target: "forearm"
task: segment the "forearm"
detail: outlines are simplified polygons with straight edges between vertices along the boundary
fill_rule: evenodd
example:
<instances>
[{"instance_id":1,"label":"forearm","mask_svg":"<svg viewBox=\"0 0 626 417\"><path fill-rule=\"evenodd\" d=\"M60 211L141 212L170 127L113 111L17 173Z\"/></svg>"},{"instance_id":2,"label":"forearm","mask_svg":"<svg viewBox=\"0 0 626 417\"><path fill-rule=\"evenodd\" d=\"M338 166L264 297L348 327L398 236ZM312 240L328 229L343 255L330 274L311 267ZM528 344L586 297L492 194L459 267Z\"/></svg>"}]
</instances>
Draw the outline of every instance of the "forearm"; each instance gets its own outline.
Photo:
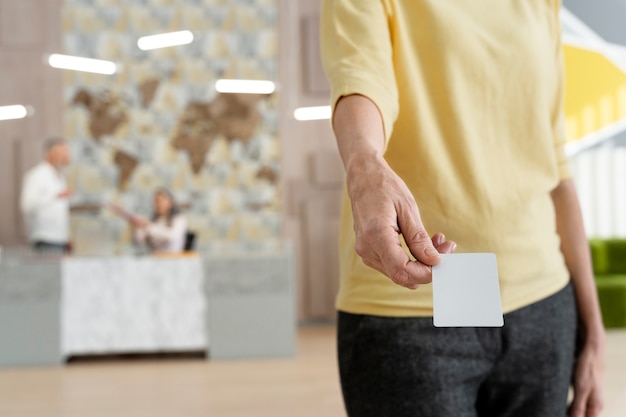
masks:
<instances>
[{"instance_id":1,"label":"forearm","mask_svg":"<svg viewBox=\"0 0 626 417\"><path fill-rule=\"evenodd\" d=\"M446 242L442 234L432 240L422 224L417 205L411 192L403 181L391 168L383 157L386 143L386 137L382 117L376 105L366 97L359 95L350 95L340 99L336 107L333 122L336 139L346 172L347 191L350 198L354 224L356 253L360 256L364 264L381 272L397 284L413 289L422 284L431 282L431 267L440 261L438 249L442 253L454 250L454 242ZM402 235L410 252L415 260L411 259L402 246L398 234Z\"/></svg>"},{"instance_id":2,"label":"forearm","mask_svg":"<svg viewBox=\"0 0 626 417\"><path fill-rule=\"evenodd\" d=\"M382 118L375 104L369 98L359 95L349 95L340 99L336 106L333 119L333 126L339 150L345 169L348 174L365 160L375 159L380 160L384 151L385 143L385 135Z\"/></svg>"},{"instance_id":3,"label":"forearm","mask_svg":"<svg viewBox=\"0 0 626 417\"><path fill-rule=\"evenodd\" d=\"M565 259L566 265L569 271L577 300L580 321L583 329L586 342L604 344L604 332L593 273L587 238L585 234L579 202L573 181L569 179L563 181L552 191L551 196L555 206L557 225L557 231L561 240L561 249Z\"/></svg>"}]
</instances>

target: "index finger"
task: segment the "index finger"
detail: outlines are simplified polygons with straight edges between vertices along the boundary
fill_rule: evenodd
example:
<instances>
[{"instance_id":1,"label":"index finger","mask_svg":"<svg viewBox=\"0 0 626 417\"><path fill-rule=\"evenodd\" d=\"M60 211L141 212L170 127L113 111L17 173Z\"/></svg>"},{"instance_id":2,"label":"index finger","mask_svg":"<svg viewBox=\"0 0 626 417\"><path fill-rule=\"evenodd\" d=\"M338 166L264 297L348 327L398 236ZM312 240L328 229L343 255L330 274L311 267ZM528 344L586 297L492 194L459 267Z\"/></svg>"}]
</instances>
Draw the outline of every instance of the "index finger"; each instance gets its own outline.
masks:
<instances>
[{"instance_id":1,"label":"index finger","mask_svg":"<svg viewBox=\"0 0 626 417\"><path fill-rule=\"evenodd\" d=\"M408 249L418 262L430 266L436 265L440 260L439 253L435 247L431 238L425 228L423 224L416 204L412 204L407 206L399 206L397 209L398 221L398 225L407 245Z\"/></svg>"},{"instance_id":2,"label":"index finger","mask_svg":"<svg viewBox=\"0 0 626 417\"><path fill-rule=\"evenodd\" d=\"M412 260L401 244L396 231L390 229L390 233L380 236L380 239L373 243L373 249L378 255L385 274L395 283L408 288L415 289L420 285L430 283L432 279L431 267L420 262Z\"/></svg>"}]
</instances>

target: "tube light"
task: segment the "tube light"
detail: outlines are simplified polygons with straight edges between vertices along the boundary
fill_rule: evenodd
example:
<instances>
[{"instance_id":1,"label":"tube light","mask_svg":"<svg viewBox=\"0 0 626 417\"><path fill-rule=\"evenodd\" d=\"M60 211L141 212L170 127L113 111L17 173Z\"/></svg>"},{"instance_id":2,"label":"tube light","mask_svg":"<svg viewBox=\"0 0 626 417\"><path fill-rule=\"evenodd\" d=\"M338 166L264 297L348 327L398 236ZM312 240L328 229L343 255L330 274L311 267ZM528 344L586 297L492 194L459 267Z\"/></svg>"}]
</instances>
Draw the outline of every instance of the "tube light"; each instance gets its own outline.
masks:
<instances>
[{"instance_id":1,"label":"tube light","mask_svg":"<svg viewBox=\"0 0 626 417\"><path fill-rule=\"evenodd\" d=\"M322 120L326 120L330 119L332 114L330 106L315 106L313 107L305 107L297 108L294 112L294 118L299 121Z\"/></svg>"},{"instance_id":2,"label":"tube light","mask_svg":"<svg viewBox=\"0 0 626 417\"><path fill-rule=\"evenodd\" d=\"M24 118L30 114L32 114L32 109L26 107L22 105L8 105L6 106L0 106L0 120L7 120L20 119Z\"/></svg>"},{"instance_id":3,"label":"tube light","mask_svg":"<svg viewBox=\"0 0 626 417\"><path fill-rule=\"evenodd\" d=\"M247 80L225 79L221 79L215 82L215 89L221 93L232 93L255 94L270 94L274 92L276 87L274 82L265 80Z\"/></svg>"},{"instance_id":4,"label":"tube light","mask_svg":"<svg viewBox=\"0 0 626 417\"><path fill-rule=\"evenodd\" d=\"M139 49L144 50L149 50L174 46L189 44L193 42L194 38L193 33L187 29L183 31L179 31L147 36L139 38L137 42Z\"/></svg>"},{"instance_id":5,"label":"tube light","mask_svg":"<svg viewBox=\"0 0 626 417\"><path fill-rule=\"evenodd\" d=\"M49 56L48 61L49 65L55 68L79 71L109 75L113 74L117 71L117 67L115 63L110 61L65 55L53 54Z\"/></svg>"}]
</instances>

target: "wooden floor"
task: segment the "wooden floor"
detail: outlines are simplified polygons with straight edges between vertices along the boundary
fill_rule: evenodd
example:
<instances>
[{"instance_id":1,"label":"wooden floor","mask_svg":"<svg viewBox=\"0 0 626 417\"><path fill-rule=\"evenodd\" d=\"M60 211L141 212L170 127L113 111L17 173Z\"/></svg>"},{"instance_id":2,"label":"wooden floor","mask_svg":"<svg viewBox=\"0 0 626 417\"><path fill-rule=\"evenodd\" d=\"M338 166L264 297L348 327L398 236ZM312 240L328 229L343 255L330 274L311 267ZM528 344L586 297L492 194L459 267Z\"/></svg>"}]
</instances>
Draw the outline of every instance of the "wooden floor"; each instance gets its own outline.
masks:
<instances>
[{"instance_id":1,"label":"wooden floor","mask_svg":"<svg viewBox=\"0 0 626 417\"><path fill-rule=\"evenodd\" d=\"M299 333L298 357L289 359L210 362L199 359L124 360L74 363L64 367L43 369L0 369L0 417L266 417L345 417L341 400L335 361L334 328L329 326L302 328ZM607 372L607 403L604 417L626 417L626 330L621 330L608 333Z\"/></svg>"}]
</instances>

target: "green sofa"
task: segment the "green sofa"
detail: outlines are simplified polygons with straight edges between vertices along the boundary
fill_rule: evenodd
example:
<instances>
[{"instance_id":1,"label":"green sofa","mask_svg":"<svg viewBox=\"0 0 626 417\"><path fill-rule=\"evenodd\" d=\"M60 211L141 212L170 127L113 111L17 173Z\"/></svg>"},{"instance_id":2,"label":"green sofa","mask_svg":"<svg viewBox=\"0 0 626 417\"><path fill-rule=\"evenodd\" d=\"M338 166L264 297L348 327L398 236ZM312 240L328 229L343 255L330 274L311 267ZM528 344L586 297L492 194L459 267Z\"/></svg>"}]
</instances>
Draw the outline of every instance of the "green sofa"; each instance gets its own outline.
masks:
<instances>
[{"instance_id":1,"label":"green sofa","mask_svg":"<svg viewBox=\"0 0 626 417\"><path fill-rule=\"evenodd\" d=\"M603 317L605 328L626 327L626 238L622 239L602 239L594 238L589 241L598 294Z\"/></svg>"}]
</instances>

